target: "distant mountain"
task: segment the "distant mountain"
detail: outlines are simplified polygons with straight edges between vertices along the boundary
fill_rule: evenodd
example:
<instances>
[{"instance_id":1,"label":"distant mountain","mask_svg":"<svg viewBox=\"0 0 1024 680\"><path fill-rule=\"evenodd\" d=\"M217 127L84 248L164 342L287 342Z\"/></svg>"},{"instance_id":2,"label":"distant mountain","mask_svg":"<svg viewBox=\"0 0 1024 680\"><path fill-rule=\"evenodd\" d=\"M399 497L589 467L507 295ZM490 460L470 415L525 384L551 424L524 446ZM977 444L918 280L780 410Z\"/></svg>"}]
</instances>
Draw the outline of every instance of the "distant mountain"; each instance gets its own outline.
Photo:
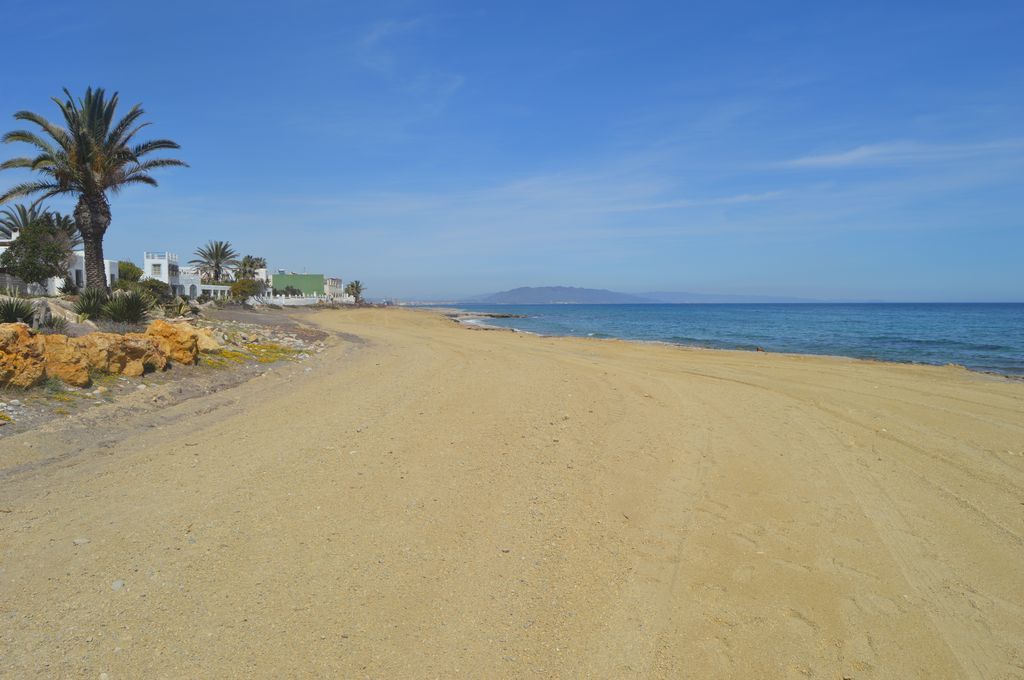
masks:
<instances>
[{"instance_id":1,"label":"distant mountain","mask_svg":"<svg viewBox=\"0 0 1024 680\"><path fill-rule=\"evenodd\" d=\"M551 287L523 287L470 299L465 302L489 304L632 304L654 302L652 300L632 295L605 290L558 286Z\"/></svg>"}]
</instances>

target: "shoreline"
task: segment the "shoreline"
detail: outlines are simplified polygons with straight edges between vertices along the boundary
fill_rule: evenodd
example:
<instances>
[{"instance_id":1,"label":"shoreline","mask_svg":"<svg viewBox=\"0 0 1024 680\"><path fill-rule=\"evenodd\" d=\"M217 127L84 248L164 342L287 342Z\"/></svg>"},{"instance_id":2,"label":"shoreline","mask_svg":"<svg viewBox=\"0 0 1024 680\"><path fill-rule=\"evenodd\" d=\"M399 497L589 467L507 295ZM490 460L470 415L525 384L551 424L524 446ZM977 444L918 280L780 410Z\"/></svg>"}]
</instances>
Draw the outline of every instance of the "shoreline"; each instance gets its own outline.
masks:
<instances>
[{"instance_id":1,"label":"shoreline","mask_svg":"<svg viewBox=\"0 0 1024 680\"><path fill-rule=\"evenodd\" d=\"M632 344L661 346L690 351L725 352L735 352L743 354L765 354L775 356L784 356L833 359L871 364L965 371L972 374L1014 382L1024 382L1024 374L1004 373L975 369L959 364L932 364L925 362L913 362L866 356L851 356L847 354L818 354L810 352L791 352L762 349L746 349L739 347L709 347L665 340L649 340L638 338L604 337L600 338L583 335L544 334L540 332L483 323L469 323L472 318L491 318L496 316L484 313L476 314L470 310L444 307L411 306L403 308L437 313L453 322L461 328L472 330L493 331L501 331L543 338L567 338L603 342L623 342ZM452 311L466 315L459 317L453 316ZM511 316L499 315L498 318L507 318Z\"/></svg>"},{"instance_id":2,"label":"shoreline","mask_svg":"<svg viewBox=\"0 0 1024 680\"><path fill-rule=\"evenodd\" d=\"M504 331L542 337L610 341L666 346L689 350L721 352L760 353L778 356L812 357L868 362L901 366L913 366L960 369L972 373L1017 382L1024 381L1024 374L974 368L954 362L936 363L923 361L901 360L843 354L780 351L760 348L750 349L739 347L712 347L660 339L631 338L615 336L596 337L589 335L546 333L518 328L489 324L484 321L473 322L474 319L503 318L529 318L524 314L509 314L486 312L477 312L463 308L447 307L410 306L405 309L436 311L465 328ZM963 304L1007 304L1005 303L959 303ZM900 303L862 303L866 304L902 304ZM955 304L953 303L927 303L931 304ZM642 307L650 305L635 305Z\"/></svg>"}]
</instances>

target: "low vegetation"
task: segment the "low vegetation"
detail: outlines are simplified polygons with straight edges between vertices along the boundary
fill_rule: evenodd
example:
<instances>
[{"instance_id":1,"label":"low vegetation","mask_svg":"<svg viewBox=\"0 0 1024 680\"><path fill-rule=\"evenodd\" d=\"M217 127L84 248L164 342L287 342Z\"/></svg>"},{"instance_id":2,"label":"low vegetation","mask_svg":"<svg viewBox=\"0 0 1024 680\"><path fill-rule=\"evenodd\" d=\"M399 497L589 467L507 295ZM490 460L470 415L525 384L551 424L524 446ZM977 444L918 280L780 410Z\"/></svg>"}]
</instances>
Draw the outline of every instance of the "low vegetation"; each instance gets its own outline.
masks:
<instances>
[{"instance_id":1,"label":"low vegetation","mask_svg":"<svg viewBox=\"0 0 1024 680\"><path fill-rule=\"evenodd\" d=\"M5 323L15 323L19 322L31 324L34 316L35 310L34 306L29 300L13 297L0 300L0 322Z\"/></svg>"},{"instance_id":2,"label":"low vegetation","mask_svg":"<svg viewBox=\"0 0 1024 680\"><path fill-rule=\"evenodd\" d=\"M251 279L241 279L234 281L231 285L231 294L232 298L243 302L248 299L262 294L264 290L264 286L261 282Z\"/></svg>"},{"instance_id":3,"label":"low vegetation","mask_svg":"<svg viewBox=\"0 0 1024 680\"><path fill-rule=\"evenodd\" d=\"M116 292L102 307L102 315L105 320L123 324L140 324L147 320L150 313L156 305L155 299L147 293L140 291L129 290Z\"/></svg>"},{"instance_id":4,"label":"low vegetation","mask_svg":"<svg viewBox=\"0 0 1024 680\"><path fill-rule=\"evenodd\" d=\"M157 279L146 279L135 281L128 279L119 279L114 284L114 291L132 291L147 294L153 298L158 302L166 303L171 301L174 297L169 285Z\"/></svg>"},{"instance_id":5,"label":"low vegetation","mask_svg":"<svg viewBox=\"0 0 1024 680\"><path fill-rule=\"evenodd\" d=\"M57 316L52 316L39 324L38 332L45 334L61 334L66 335L69 328L69 323L66 318Z\"/></svg>"},{"instance_id":6,"label":"low vegetation","mask_svg":"<svg viewBox=\"0 0 1024 680\"><path fill-rule=\"evenodd\" d=\"M75 313L80 317L93 320L102 318L103 311L103 307L109 300L109 295L105 290L97 288L87 288L81 292L73 307Z\"/></svg>"},{"instance_id":7,"label":"low vegetation","mask_svg":"<svg viewBox=\"0 0 1024 680\"><path fill-rule=\"evenodd\" d=\"M75 303L74 310L79 316L93 321L110 321L116 324L126 324L130 325L143 323L157 304L156 299L144 289L122 289L109 296L104 290L91 288L82 292Z\"/></svg>"},{"instance_id":8,"label":"low vegetation","mask_svg":"<svg viewBox=\"0 0 1024 680\"><path fill-rule=\"evenodd\" d=\"M118 281L124 281L135 282L140 281L143 275L143 270L132 262L123 260L118 262Z\"/></svg>"}]
</instances>

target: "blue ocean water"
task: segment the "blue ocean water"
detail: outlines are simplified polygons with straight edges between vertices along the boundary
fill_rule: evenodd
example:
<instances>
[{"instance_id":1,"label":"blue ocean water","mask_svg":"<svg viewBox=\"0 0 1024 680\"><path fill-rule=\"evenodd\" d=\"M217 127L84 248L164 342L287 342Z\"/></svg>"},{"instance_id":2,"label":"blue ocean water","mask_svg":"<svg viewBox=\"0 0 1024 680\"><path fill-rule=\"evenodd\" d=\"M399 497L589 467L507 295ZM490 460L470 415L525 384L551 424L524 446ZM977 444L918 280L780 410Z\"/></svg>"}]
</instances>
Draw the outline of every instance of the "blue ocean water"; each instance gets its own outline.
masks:
<instances>
[{"instance_id":1,"label":"blue ocean water","mask_svg":"<svg viewBox=\"0 0 1024 680\"><path fill-rule=\"evenodd\" d=\"M525 318L484 319L484 323L541 334L657 341L709 348L754 349L758 347L774 352L833 355L893 361L933 364L959 364L971 369L1005 374L1024 375L1024 303L990 304L639 304L617 305L463 305L459 308L469 311L517 314Z\"/></svg>"}]
</instances>

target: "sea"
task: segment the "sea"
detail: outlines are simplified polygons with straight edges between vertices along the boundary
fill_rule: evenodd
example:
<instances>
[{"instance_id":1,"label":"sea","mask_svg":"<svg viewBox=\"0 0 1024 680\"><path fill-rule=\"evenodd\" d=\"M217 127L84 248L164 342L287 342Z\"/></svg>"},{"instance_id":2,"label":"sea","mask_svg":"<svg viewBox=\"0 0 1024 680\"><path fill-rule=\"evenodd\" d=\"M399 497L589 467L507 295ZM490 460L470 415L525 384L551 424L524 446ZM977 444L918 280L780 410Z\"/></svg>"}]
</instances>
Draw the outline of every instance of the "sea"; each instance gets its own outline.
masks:
<instances>
[{"instance_id":1,"label":"sea","mask_svg":"<svg viewBox=\"0 0 1024 680\"><path fill-rule=\"evenodd\" d=\"M470 304L458 305L465 312L512 314L519 318L480 318L469 321L550 336L575 336L661 342L695 347L825 355L936 365L957 364L973 370L1024 377L1024 303L960 303L850 304L804 303L796 304L554 304L550 305Z\"/></svg>"}]
</instances>

